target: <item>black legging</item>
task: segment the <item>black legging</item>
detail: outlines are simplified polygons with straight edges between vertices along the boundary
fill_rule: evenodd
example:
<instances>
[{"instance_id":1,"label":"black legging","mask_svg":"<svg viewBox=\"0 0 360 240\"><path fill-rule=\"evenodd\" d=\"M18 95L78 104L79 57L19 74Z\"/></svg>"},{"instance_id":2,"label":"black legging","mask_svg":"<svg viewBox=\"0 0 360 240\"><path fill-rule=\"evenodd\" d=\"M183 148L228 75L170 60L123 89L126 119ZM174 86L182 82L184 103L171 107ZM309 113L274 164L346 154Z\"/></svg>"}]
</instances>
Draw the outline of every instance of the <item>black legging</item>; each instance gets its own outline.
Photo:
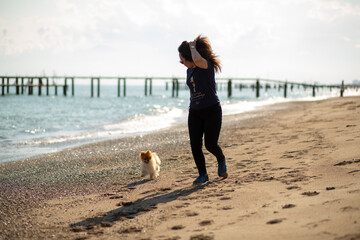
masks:
<instances>
[{"instance_id":1,"label":"black legging","mask_svg":"<svg viewBox=\"0 0 360 240\"><path fill-rule=\"evenodd\" d=\"M218 141L221 128L222 120L222 109L219 103L208 108L199 110L190 109L188 117L188 127L192 152L199 174L205 174L208 172L206 171L205 158L202 150L202 146L203 134L205 138L205 146L207 150L216 156L218 162L223 160L224 156L222 150L218 144Z\"/></svg>"}]
</instances>

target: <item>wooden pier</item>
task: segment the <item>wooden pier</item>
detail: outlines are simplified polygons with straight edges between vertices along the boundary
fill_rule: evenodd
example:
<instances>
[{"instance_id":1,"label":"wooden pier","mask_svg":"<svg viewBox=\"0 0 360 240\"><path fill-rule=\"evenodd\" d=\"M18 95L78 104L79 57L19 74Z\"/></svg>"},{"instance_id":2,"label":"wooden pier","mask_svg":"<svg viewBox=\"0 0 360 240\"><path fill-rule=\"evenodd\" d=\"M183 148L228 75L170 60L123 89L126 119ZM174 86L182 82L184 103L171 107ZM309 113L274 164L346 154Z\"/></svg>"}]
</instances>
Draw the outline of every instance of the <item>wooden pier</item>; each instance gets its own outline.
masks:
<instances>
[{"instance_id":1,"label":"wooden pier","mask_svg":"<svg viewBox=\"0 0 360 240\"><path fill-rule=\"evenodd\" d=\"M72 89L72 97L75 94L74 89L74 78L65 78L64 80L64 84L49 83L49 77L0 77L1 81L0 85L1 89L1 95L4 96L6 92L8 95L11 87L15 87L16 91L16 95L25 94L26 88L29 96L34 94L34 88L38 88L38 95L41 96L42 94L42 88L45 87L46 89L46 95L49 96L50 88L54 87L54 95L58 95L58 88L63 88L63 95L66 96L67 94L68 86L67 81L70 79L72 83L71 85ZM25 84L24 81L28 81ZM13 82L10 81L13 80Z\"/></svg>"},{"instance_id":2,"label":"wooden pier","mask_svg":"<svg viewBox=\"0 0 360 240\"><path fill-rule=\"evenodd\" d=\"M169 83L172 87L171 93L172 97L179 97L179 88L183 85L186 90L185 78L169 77L108 77L104 76L100 77L74 76L70 77L66 76L54 76L50 77L44 76L0 76L1 95L4 96L10 93L10 87L15 87L15 95L26 94L26 89L29 96L34 94L34 88L38 88L38 93L39 97L43 94L42 89L45 88L46 92L46 96L50 96L50 89L54 89L54 95L58 96L58 88L61 88L64 96L67 96L69 88L71 87L71 96L75 96L75 80L90 80L90 97L94 97L95 86L96 88L96 96L100 98L100 86L102 80L108 80L117 81L117 97L126 96L127 85L127 80L131 80L144 81L144 96L152 96L152 84L153 80L165 81L166 90L169 90ZM299 91L302 87L303 90L312 89L312 96L316 97L316 91L320 89L327 88L331 91L334 89L340 90L339 96L343 96L345 89L352 88L358 89L360 86L345 85L343 80L340 85L320 85L303 83L291 82L281 80L277 80L256 78L216 78L217 82L217 89L220 90L227 89L228 94L227 95L230 99L233 95L233 91L237 88L241 91L245 88L251 88L255 93L256 98L260 98L260 90L264 88L266 92L273 87L279 91L283 91L283 97L287 99L289 88L292 92L296 86ZM63 81L63 84L58 84L59 81ZM50 84L50 78L52 81Z\"/></svg>"}]
</instances>

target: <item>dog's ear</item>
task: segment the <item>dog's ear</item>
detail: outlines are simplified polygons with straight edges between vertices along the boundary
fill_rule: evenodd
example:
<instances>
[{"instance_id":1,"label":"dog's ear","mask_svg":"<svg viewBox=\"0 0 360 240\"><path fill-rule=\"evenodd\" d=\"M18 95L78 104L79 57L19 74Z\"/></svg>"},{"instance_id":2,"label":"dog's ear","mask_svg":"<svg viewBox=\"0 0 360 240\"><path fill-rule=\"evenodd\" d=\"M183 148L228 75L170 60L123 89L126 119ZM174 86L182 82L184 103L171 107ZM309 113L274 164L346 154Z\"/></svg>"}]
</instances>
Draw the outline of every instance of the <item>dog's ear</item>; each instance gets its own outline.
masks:
<instances>
[{"instance_id":1,"label":"dog's ear","mask_svg":"<svg viewBox=\"0 0 360 240\"><path fill-rule=\"evenodd\" d=\"M150 158L152 157L152 154L150 150L147 150L145 153L145 157Z\"/></svg>"},{"instance_id":2,"label":"dog's ear","mask_svg":"<svg viewBox=\"0 0 360 240\"><path fill-rule=\"evenodd\" d=\"M147 153L145 151L141 151L140 155L140 159L141 157L143 159L145 154Z\"/></svg>"}]
</instances>

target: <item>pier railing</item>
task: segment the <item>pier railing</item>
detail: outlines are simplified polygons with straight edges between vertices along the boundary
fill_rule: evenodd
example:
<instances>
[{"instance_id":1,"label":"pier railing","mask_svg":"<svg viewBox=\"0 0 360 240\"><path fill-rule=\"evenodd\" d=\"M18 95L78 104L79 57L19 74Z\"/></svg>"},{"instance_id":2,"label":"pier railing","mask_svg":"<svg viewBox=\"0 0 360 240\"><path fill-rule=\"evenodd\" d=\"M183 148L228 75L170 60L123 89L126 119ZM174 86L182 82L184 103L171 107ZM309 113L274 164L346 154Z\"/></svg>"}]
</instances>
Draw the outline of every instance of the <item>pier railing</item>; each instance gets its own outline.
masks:
<instances>
[{"instance_id":1,"label":"pier railing","mask_svg":"<svg viewBox=\"0 0 360 240\"><path fill-rule=\"evenodd\" d=\"M117 81L117 96L126 96L127 84L127 80L133 80L144 81L144 92L145 96L152 95L152 84L153 80L160 80L165 82L167 91L170 83L172 87L172 97L178 97L180 86L185 85L185 77L121 77L103 76L99 77L87 76L0 76L1 95L4 96L10 93L10 87L14 87L16 95L25 94L27 89L28 95L34 95L34 88L38 88L38 96L42 95L42 89L46 88L46 95L50 96L50 89L54 87L54 94L58 96L58 88L62 89L63 95L67 96L70 87L71 89L71 95L75 96L75 79L80 80L81 79L90 81L90 96L94 97L95 86L97 97L100 97L100 90L101 80L108 80ZM244 88L251 88L254 90L256 99L260 97L260 89L265 89L265 91L274 87L281 91L282 89L284 98L288 97L288 90L293 91L293 87L303 88L304 90L311 88L313 97L316 97L316 92L319 88L338 89L341 97L343 96L345 89L353 88L357 90L360 86L356 85L345 85L343 80L340 85L324 85L304 83L286 81L282 80L265 79L261 78L216 78L217 82L217 87L226 88L228 92L228 97L231 98L233 94L233 88L238 88L241 90ZM58 79L63 80L63 84L58 84Z\"/></svg>"}]
</instances>

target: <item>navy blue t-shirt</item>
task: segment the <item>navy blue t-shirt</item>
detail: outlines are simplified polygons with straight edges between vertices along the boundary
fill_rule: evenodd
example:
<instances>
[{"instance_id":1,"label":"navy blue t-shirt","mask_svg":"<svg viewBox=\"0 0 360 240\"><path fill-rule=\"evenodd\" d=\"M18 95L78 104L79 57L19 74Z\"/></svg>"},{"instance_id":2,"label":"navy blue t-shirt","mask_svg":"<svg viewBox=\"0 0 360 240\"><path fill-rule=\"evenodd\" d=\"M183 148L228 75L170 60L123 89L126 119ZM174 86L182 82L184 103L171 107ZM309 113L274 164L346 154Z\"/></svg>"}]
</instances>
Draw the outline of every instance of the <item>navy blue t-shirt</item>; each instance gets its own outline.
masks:
<instances>
[{"instance_id":1,"label":"navy blue t-shirt","mask_svg":"<svg viewBox=\"0 0 360 240\"><path fill-rule=\"evenodd\" d=\"M187 79L186 83L190 89L190 109L203 109L214 105L220 102L216 92L215 73L213 64L208 60L208 69L203 69L198 67L192 68L187 68Z\"/></svg>"}]
</instances>

